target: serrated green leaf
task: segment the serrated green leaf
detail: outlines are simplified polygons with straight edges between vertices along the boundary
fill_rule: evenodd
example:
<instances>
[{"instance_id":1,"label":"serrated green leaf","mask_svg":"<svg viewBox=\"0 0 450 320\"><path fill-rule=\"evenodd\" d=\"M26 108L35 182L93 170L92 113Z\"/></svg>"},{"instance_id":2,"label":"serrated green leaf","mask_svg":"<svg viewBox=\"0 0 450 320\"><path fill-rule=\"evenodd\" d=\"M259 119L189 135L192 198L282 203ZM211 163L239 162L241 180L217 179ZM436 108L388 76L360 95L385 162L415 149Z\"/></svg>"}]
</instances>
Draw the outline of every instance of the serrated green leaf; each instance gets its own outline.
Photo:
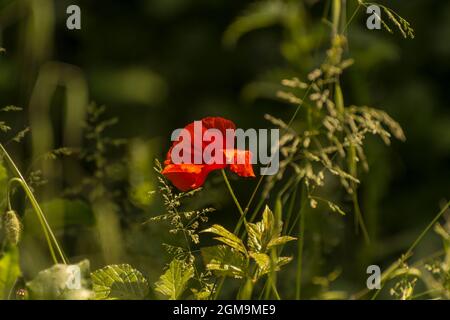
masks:
<instances>
[{"instance_id":1,"label":"serrated green leaf","mask_svg":"<svg viewBox=\"0 0 450 320\"><path fill-rule=\"evenodd\" d=\"M274 225L275 218L272 212L268 206L266 206L264 211L263 213L263 217L262 221L264 228L263 230L267 233L270 234Z\"/></svg>"},{"instance_id":2,"label":"serrated green leaf","mask_svg":"<svg viewBox=\"0 0 450 320\"><path fill-rule=\"evenodd\" d=\"M186 265L186 263L180 260L175 259L170 263L169 267L156 283L155 286L155 290L170 300L176 300L180 298L184 292L187 286L188 281L192 278L194 274L194 270L192 265Z\"/></svg>"},{"instance_id":3,"label":"serrated green leaf","mask_svg":"<svg viewBox=\"0 0 450 320\"><path fill-rule=\"evenodd\" d=\"M290 241L296 240L297 238L289 236L279 236L281 237L272 238L269 243L268 245L268 249L269 248L277 246L282 245Z\"/></svg>"},{"instance_id":4,"label":"serrated green leaf","mask_svg":"<svg viewBox=\"0 0 450 320\"><path fill-rule=\"evenodd\" d=\"M100 300L114 300L118 299L123 300L143 300L147 296L149 289L148 283L143 274L126 263L121 265L109 265L92 273L93 289L95 295L95 299Z\"/></svg>"},{"instance_id":5,"label":"serrated green leaf","mask_svg":"<svg viewBox=\"0 0 450 320\"><path fill-rule=\"evenodd\" d=\"M18 248L14 246L0 258L0 300L4 299L8 299L11 290L14 286L16 279L21 275L19 264L19 257Z\"/></svg>"},{"instance_id":6,"label":"serrated green leaf","mask_svg":"<svg viewBox=\"0 0 450 320\"><path fill-rule=\"evenodd\" d=\"M248 237L247 244L251 251L255 252L259 252L262 251L262 233L263 231L261 227L262 225L258 223L254 224L255 223L248 223L246 226Z\"/></svg>"},{"instance_id":7,"label":"serrated green leaf","mask_svg":"<svg viewBox=\"0 0 450 320\"><path fill-rule=\"evenodd\" d=\"M292 261L293 258L291 257L279 257L277 260L276 266L278 271L282 266L283 266L287 264Z\"/></svg>"},{"instance_id":8,"label":"serrated green leaf","mask_svg":"<svg viewBox=\"0 0 450 320\"><path fill-rule=\"evenodd\" d=\"M274 224L275 219L273 214L267 205L264 211L263 216L261 221L256 223L247 223L248 245L251 251L264 253L268 247L269 242L274 236L278 236L280 229L277 228L276 234L274 234ZM281 225L281 221L280 223L277 225Z\"/></svg>"},{"instance_id":9,"label":"serrated green leaf","mask_svg":"<svg viewBox=\"0 0 450 320\"><path fill-rule=\"evenodd\" d=\"M271 272L271 258L270 258L268 254L258 253L253 252L249 254L255 261L257 263L258 267L257 274L256 272L255 278L257 279L262 276L270 272ZM277 261L276 262L273 267L273 271L279 271L281 267L285 265L291 261L293 257L280 257L278 258L272 259Z\"/></svg>"},{"instance_id":10,"label":"serrated green leaf","mask_svg":"<svg viewBox=\"0 0 450 320\"><path fill-rule=\"evenodd\" d=\"M207 232L216 234L220 236L220 237L213 238L215 239L222 242L235 249L247 255L247 251L244 246L242 240L232 233L224 228L223 226L215 224L211 227L205 230L201 231L203 233Z\"/></svg>"},{"instance_id":11,"label":"serrated green leaf","mask_svg":"<svg viewBox=\"0 0 450 320\"><path fill-rule=\"evenodd\" d=\"M218 275L223 276L228 276L239 279L244 277L247 272L247 267L248 265L246 257L238 251L234 249L224 245L217 245L219 246L206 247L202 248L201 251L205 265L208 270L212 271Z\"/></svg>"},{"instance_id":12,"label":"serrated green leaf","mask_svg":"<svg viewBox=\"0 0 450 320\"><path fill-rule=\"evenodd\" d=\"M89 276L89 260L85 260L77 264L69 265L58 264L40 272L38 274L34 279L26 284L29 293L30 299L41 300L86 300L92 298L93 293L90 289L91 285L91 280Z\"/></svg>"}]
</instances>

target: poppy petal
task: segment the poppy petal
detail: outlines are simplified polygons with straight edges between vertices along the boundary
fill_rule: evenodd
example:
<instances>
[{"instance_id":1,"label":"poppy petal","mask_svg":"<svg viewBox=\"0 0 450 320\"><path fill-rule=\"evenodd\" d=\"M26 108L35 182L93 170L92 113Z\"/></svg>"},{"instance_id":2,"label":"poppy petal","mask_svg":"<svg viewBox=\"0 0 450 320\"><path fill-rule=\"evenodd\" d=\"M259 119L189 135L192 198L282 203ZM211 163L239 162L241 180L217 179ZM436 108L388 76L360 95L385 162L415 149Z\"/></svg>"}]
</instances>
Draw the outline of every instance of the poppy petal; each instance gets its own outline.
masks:
<instances>
[{"instance_id":1,"label":"poppy petal","mask_svg":"<svg viewBox=\"0 0 450 320\"><path fill-rule=\"evenodd\" d=\"M199 188L199 187L203 186L208 175L212 171L217 170L225 168L226 165L215 164L211 165L182 164L181 164L170 164L166 165L162 173L175 187L183 192Z\"/></svg>"},{"instance_id":2,"label":"poppy petal","mask_svg":"<svg viewBox=\"0 0 450 320\"><path fill-rule=\"evenodd\" d=\"M204 183L208 175L212 171L229 167L230 170L243 177L255 177L251 162L252 154L248 151L232 149L228 150L221 150L227 159L224 163L204 163L203 154L206 147L213 141L202 141L201 146L195 146L194 141L195 121L185 127L191 137L191 142L186 151L183 145L182 152L190 152L186 156L194 162L195 155L202 155L202 164L190 164L186 163L180 164L174 164L172 161L172 153L174 148L177 144L182 143L182 139L173 143L167 154L166 160L164 163L165 167L162 173L177 188L182 191L187 191L201 187ZM236 126L232 121L219 117L208 117L201 120L201 130L202 138L206 130L211 129L216 129L220 131L225 139L228 129L236 130ZM225 148L225 141L218 144Z\"/></svg>"},{"instance_id":3,"label":"poppy petal","mask_svg":"<svg viewBox=\"0 0 450 320\"><path fill-rule=\"evenodd\" d=\"M225 136L227 128L228 129L236 130L236 125L231 121L227 119L220 117L207 117L201 120L203 124L206 129L210 129L212 128L220 130L224 136Z\"/></svg>"},{"instance_id":4,"label":"poppy petal","mask_svg":"<svg viewBox=\"0 0 450 320\"><path fill-rule=\"evenodd\" d=\"M245 177L255 177L251 161L252 157L252 152L245 150L239 150L236 149L232 150L225 150L226 157L230 163L229 165L229 169L240 176Z\"/></svg>"},{"instance_id":5,"label":"poppy petal","mask_svg":"<svg viewBox=\"0 0 450 320\"><path fill-rule=\"evenodd\" d=\"M190 190L195 189L203 185L205 180L206 180L207 174L204 174L203 165L181 164L170 164L166 165L162 173L168 180L170 180L175 187L182 191L186 191Z\"/></svg>"}]
</instances>

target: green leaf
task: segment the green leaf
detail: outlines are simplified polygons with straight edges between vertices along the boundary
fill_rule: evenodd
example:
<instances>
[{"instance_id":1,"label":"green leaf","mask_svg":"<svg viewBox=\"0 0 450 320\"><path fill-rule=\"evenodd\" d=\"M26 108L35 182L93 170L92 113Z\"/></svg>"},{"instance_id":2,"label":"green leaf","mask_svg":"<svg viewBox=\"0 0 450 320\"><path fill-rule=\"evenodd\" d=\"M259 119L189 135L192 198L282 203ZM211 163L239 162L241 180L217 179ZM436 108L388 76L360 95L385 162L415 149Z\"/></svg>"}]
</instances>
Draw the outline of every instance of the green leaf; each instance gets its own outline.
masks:
<instances>
[{"instance_id":1,"label":"green leaf","mask_svg":"<svg viewBox=\"0 0 450 320\"><path fill-rule=\"evenodd\" d=\"M277 260L276 266L276 270L278 270L283 266L287 264L292 261L293 258L291 257L279 257Z\"/></svg>"},{"instance_id":2,"label":"green leaf","mask_svg":"<svg viewBox=\"0 0 450 320\"><path fill-rule=\"evenodd\" d=\"M58 264L40 272L38 274L34 279L26 284L31 299L40 300L84 300L91 299L94 293L90 290L91 282L89 275L89 260L84 260L77 264L69 265Z\"/></svg>"},{"instance_id":3,"label":"green leaf","mask_svg":"<svg viewBox=\"0 0 450 320\"><path fill-rule=\"evenodd\" d=\"M127 264L120 265L109 265L92 273L93 289L95 295L95 299L100 300L143 300L147 296L149 289L148 283L144 276L137 270Z\"/></svg>"},{"instance_id":4,"label":"green leaf","mask_svg":"<svg viewBox=\"0 0 450 320\"><path fill-rule=\"evenodd\" d=\"M271 264L271 259L268 254L251 252L250 255L255 261L257 263L258 267L257 274L256 272L255 278L257 279L262 276L270 272L271 272ZM279 271L281 267L285 265L291 261L293 257L281 257L273 259L272 260L273 261L277 260L273 267L273 271Z\"/></svg>"},{"instance_id":5,"label":"green leaf","mask_svg":"<svg viewBox=\"0 0 450 320\"><path fill-rule=\"evenodd\" d=\"M222 245L207 247L202 248L201 250L206 269L212 271L216 274L220 276L228 276L239 279L243 278L246 274L248 265L246 257L238 251L228 246Z\"/></svg>"},{"instance_id":6,"label":"green leaf","mask_svg":"<svg viewBox=\"0 0 450 320\"><path fill-rule=\"evenodd\" d=\"M194 276L194 270L192 265L188 265L184 262L175 258L170 264L168 269L166 271L155 284L156 286L155 290L163 295L170 300L176 300L180 298L186 289L188 281Z\"/></svg>"},{"instance_id":7,"label":"green leaf","mask_svg":"<svg viewBox=\"0 0 450 320\"><path fill-rule=\"evenodd\" d=\"M289 236L279 236L281 237L272 238L269 243L268 246L268 248L274 247L276 246L283 245L286 243L290 241L296 240L297 238Z\"/></svg>"},{"instance_id":8,"label":"green leaf","mask_svg":"<svg viewBox=\"0 0 450 320\"><path fill-rule=\"evenodd\" d=\"M207 232L213 233L218 235L222 237L217 237L213 239L215 239L222 242L235 249L247 255L247 251L244 246L242 240L240 239L235 235L224 228L223 226L215 224L211 227L205 230L201 231L202 233Z\"/></svg>"},{"instance_id":9,"label":"green leaf","mask_svg":"<svg viewBox=\"0 0 450 320\"><path fill-rule=\"evenodd\" d=\"M281 221L277 225L276 231L274 231L275 227L275 219L273 214L267 205L263 213L263 217L261 221L256 223L247 223L248 241L248 245L251 251L264 253L267 249L270 242L273 237L278 237L281 230Z\"/></svg>"},{"instance_id":10,"label":"green leaf","mask_svg":"<svg viewBox=\"0 0 450 320\"><path fill-rule=\"evenodd\" d=\"M19 277L21 273L19 265L19 255L17 247L14 246L0 258L0 300L4 299L8 299L11 290L14 286L16 279Z\"/></svg>"}]
</instances>

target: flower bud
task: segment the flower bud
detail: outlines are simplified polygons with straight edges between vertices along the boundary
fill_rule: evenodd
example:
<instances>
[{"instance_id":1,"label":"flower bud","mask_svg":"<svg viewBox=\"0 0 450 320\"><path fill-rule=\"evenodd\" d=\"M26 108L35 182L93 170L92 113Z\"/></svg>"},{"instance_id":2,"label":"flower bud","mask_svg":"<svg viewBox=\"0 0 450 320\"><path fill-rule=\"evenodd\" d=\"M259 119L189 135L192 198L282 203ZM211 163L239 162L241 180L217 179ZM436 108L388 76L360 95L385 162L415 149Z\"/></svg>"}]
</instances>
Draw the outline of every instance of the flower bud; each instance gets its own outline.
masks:
<instances>
[{"instance_id":1,"label":"flower bud","mask_svg":"<svg viewBox=\"0 0 450 320\"><path fill-rule=\"evenodd\" d=\"M8 242L14 245L17 245L20 239L21 232L22 228L20 221L15 211L13 210L8 210L3 216L3 226L5 234L5 236Z\"/></svg>"}]
</instances>

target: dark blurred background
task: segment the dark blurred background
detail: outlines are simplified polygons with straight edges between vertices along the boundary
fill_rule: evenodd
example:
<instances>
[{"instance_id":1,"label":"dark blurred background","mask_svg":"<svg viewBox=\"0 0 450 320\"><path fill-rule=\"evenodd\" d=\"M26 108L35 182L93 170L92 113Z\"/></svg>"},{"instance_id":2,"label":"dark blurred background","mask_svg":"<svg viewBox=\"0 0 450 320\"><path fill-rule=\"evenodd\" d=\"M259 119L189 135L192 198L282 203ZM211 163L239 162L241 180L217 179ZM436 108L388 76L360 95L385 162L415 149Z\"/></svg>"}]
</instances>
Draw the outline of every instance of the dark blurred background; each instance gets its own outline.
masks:
<instances>
[{"instance_id":1,"label":"dark blurred background","mask_svg":"<svg viewBox=\"0 0 450 320\"><path fill-rule=\"evenodd\" d=\"M106 155L109 176L107 186L129 199L129 204L112 195L107 197L111 202L98 211L92 201L93 187L65 196L61 191L80 184L82 177L93 175L98 168L89 164L81 165L74 159L55 163L51 169L41 168L49 182L37 189L53 224L64 238L64 246L73 259L89 257L93 268L114 262L129 262L141 270L153 281L158 277L167 259L161 241L171 242L171 236L158 226L142 223L162 210L158 195L148 196L147 192L156 188L152 166L154 158L162 159L169 146L171 131L201 117L216 115L231 119L240 127L262 128L270 126L264 119L265 112L287 120L295 109L276 99L275 94L283 78L294 76L305 79L307 73L319 65L329 42L329 27L321 21L327 1L131 0L123 1L1 0L0 5L0 47L7 49L0 57L0 106L15 105L25 108L22 113L4 115L16 132L31 125L31 134L20 144L7 145L22 168L28 168L40 154L70 143L83 145L75 136L65 135L65 122L74 124L74 132L84 117L84 105L91 102L106 106L105 118L117 117L119 123L107 129L107 136L128 139L127 145ZM366 141L370 171L363 174L359 195L373 243L366 247L361 237L353 234L353 216L326 218L330 213L323 212L306 239L306 276L311 286L310 297L314 297L314 276L322 276L341 268L343 273L336 282L336 290L356 291L365 287L366 265L374 263L387 266L406 249L437 212L450 191L450 71L450 2L435 0L382 1L412 23L416 38L404 40L399 33L390 34L384 30L368 30L365 26L366 13L361 9L348 28L349 47L347 54L356 61L343 78L343 90L347 104L366 105L383 109L401 124L407 137L406 143L395 141L389 148L376 138ZM218 208L211 220L233 226L236 218L233 207L218 176L213 176L206 185L203 196L194 200L195 206L212 205ZM38 230L24 241L23 265L31 275L49 264L45 246L36 241L40 231ZM72 3L81 7L82 30L66 29L66 9ZM440 240L431 233L417 250L419 257L439 249ZM233 180L240 198L248 200L255 181ZM231 23L256 5L265 7L256 13L254 19L240 24ZM296 266L292 263L280 284L288 297L293 290L289 279ZM353 13L357 1L348 1L348 17ZM348 199L341 197L340 204L351 209ZM31 220L24 228L33 229ZM285 6L273 5L282 1ZM3 143L9 135L2 135Z\"/></svg>"}]
</instances>

